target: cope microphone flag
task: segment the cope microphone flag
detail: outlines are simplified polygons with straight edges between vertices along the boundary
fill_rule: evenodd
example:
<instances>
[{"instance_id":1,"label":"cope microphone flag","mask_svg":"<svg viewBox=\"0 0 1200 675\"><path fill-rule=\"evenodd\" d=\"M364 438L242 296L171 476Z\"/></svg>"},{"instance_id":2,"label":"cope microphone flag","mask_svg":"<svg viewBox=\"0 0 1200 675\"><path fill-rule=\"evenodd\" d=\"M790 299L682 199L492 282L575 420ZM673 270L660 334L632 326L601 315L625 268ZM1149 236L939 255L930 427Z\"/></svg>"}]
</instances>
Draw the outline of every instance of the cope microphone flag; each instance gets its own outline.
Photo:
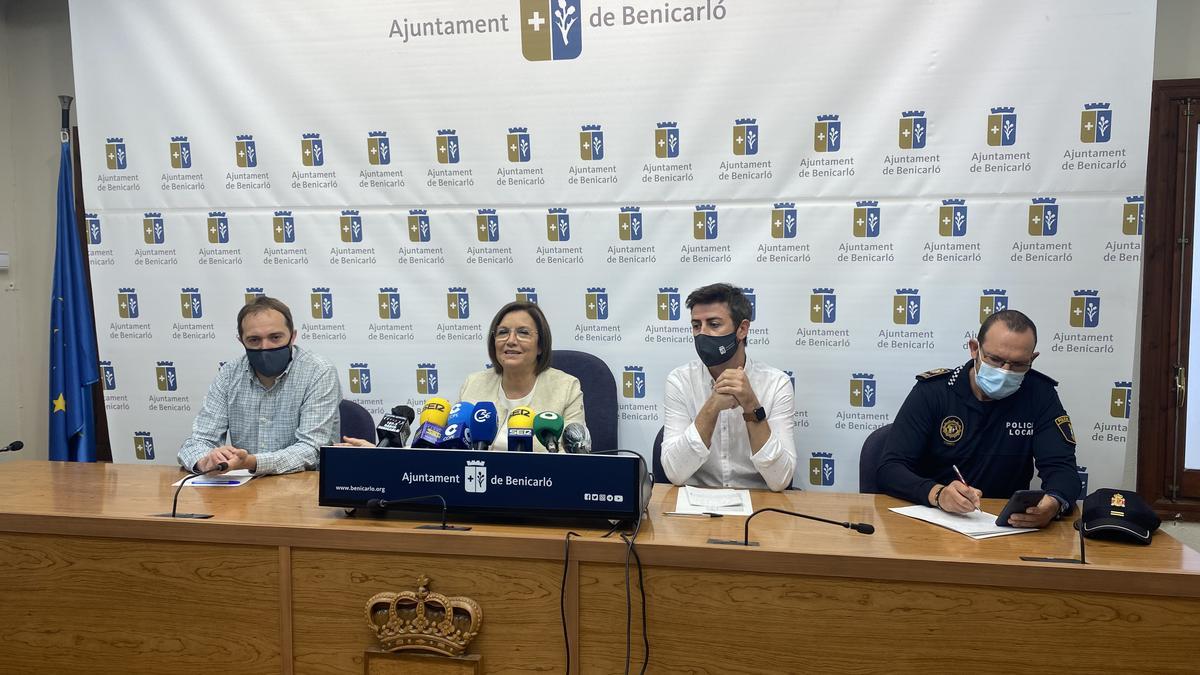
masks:
<instances>
[{"instance_id":1,"label":"cope microphone flag","mask_svg":"<svg viewBox=\"0 0 1200 675\"><path fill-rule=\"evenodd\" d=\"M472 414L474 413L475 407L473 403L465 401L459 401L451 408L447 424L445 428L441 442L438 447L444 449L468 449L467 435Z\"/></svg>"}]
</instances>

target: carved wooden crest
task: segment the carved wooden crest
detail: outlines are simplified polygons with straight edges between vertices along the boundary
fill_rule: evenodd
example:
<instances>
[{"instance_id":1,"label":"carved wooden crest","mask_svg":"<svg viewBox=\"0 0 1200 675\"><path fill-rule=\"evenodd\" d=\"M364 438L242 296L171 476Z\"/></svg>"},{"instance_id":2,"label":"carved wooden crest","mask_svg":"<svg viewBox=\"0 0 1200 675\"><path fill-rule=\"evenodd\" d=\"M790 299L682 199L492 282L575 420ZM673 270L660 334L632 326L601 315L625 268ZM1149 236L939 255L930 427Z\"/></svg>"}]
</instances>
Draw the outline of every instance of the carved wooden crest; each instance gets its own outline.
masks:
<instances>
[{"instance_id":1,"label":"carved wooden crest","mask_svg":"<svg viewBox=\"0 0 1200 675\"><path fill-rule=\"evenodd\" d=\"M448 656L460 656L480 630L483 617L482 607L473 599L459 596L449 597L429 590L430 579L422 574L417 580L418 587L415 591L383 592L375 595L366 602L366 618L385 651L420 650Z\"/></svg>"}]
</instances>

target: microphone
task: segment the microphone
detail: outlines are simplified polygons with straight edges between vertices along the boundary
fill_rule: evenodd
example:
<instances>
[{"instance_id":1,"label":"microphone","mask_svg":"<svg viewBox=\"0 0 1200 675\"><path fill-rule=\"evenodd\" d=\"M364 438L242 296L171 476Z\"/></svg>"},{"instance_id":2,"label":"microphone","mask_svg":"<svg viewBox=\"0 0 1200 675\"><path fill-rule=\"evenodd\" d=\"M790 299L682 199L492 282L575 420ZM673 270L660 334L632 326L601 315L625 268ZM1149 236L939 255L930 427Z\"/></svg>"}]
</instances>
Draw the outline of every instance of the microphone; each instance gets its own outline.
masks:
<instances>
[{"instance_id":1,"label":"microphone","mask_svg":"<svg viewBox=\"0 0 1200 675\"><path fill-rule=\"evenodd\" d=\"M555 453L559 452L558 440L563 430L563 418L557 413L546 411L535 416L533 424L533 434L549 452Z\"/></svg>"},{"instance_id":2,"label":"microphone","mask_svg":"<svg viewBox=\"0 0 1200 675\"><path fill-rule=\"evenodd\" d=\"M184 478L177 487L173 497L172 507L172 511L168 513L154 514L154 517L185 518L196 519L207 519L212 517L212 514L192 513L177 513L177 503L180 492L189 480L201 477L209 474L222 472L228 469L228 464L225 462L221 462L208 470L201 472L193 472Z\"/></svg>"},{"instance_id":3,"label":"microphone","mask_svg":"<svg viewBox=\"0 0 1200 675\"><path fill-rule=\"evenodd\" d=\"M367 501L366 506L370 509L378 511L385 511L403 508L401 504L412 502L435 500L439 501L441 505L442 517L441 525L420 525L415 529L435 529L468 531L472 527L447 525L447 502L441 494L431 494L391 500L374 498Z\"/></svg>"},{"instance_id":4,"label":"microphone","mask_svg":"<svg viewBox=\"0 0 1200 675\"><path fill-rule=\"evenodd\" d=\"M494 441L498 431L498 412L494 403L490 401L481 401L475 405L466 434L465 439L471 449L479 451L487 451Z\"/></svg>"},{"instance_id":5,"label":"microphone","mask_svg":"<svg viewBox=\"0 0 1200 675\"><path fill-rule=\"evenodd\" d=\"M591 441L590 434L585 425L575 422L567 424L562 433L562 442L565 452L575 454L586 454L591 452Z\"/></svg>"},{"instance_id":6,"label":"microphone","mask_svg":"<svg viewBox=\"0 0 1200 675\"><path fill-rule=\"evenodd\" d=\"M534 414L532 409L526 406L520 406L513 409L509 414L507 423L508 429L508 451L525 452L533 452L533 420Z\"/></svg>"},{"instance_id":7,"label":"microphone","mask_svg":"<svg viewBox=\"0 0 1200 675\"><path fill-rule=\"evenodd\" d=\"M411 430L410 427L416 412L408 405L398 405L392 408L391 413L383 416L380 421L376 430L379 441L376 447L405 447Z\"/></svg>"},{"instance_id":8,"label":"microphone","mask_svg":"<svg viewBox=\"0 0 1200 675\"><path fill-rule=\"evenodd\" d=\"M458 401L451 409L442 440L438 447L445 449L464 449L468 447L466 436L471 418L475 408L474 404L466 401Z\"/></svg>"},{"instance_id":9,"label":"microphone","mask_svg":"<svg viewBox=\"0 0 1200 675\"><path fill-rule=\"evenodd\" d=\"M758 542L749 542L749 523L755 516L765 512L775 512L797 517L840 526L867 535L874 534L875 528L871 523L857 523L833 520L781 509L766 507L755 511L745 520L744 535L744 540L725 540L710 538L707 543L718 544L726 544L746 546L757 546Z\"/></svg>"},{"instance_id":10,"label":"microphone","mask_svg":"<svg viewBox=\"0 0 1200 675\"><path fill-rule=\"evenodd\" d=\"M18 440L10 443L6 446L2 448L0 448L0 452L18 451L23 449L24 445L22 441Z\"/></svg>"},{"instance_id":11,"label":"microphone","mask_svg":"<svg viewBox=\"0 0 1200 675\"><path fill-rule=\"evenodd\" d=\"M439 397L428 399L422 411L420 421L411 448L434 448L440 443L444 433L444 429L447 422L450 405L448 400Z\"/></svg>"}]
</instances>

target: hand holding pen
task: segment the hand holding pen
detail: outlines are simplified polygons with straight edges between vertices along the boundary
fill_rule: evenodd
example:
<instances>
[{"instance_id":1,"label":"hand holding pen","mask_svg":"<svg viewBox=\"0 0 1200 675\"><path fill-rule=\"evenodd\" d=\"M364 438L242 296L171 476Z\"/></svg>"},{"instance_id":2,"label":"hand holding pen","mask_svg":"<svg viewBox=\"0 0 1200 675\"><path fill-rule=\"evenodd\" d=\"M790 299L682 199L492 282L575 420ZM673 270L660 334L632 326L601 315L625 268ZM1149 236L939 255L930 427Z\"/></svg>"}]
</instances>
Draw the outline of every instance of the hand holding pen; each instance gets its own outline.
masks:
<instances>
[{"instance_id":1,"label":"hand holding pen","mask_svg":"<svg viewBox=\"0 0 1200 675\"><path fill-rule=\"evenodd\" d=\"M945 486L937 495L938 505L945 511L955 513L966 513L980 510L982 492L969 486L962 474L957 467L953 466L958 479Z\"/></svg>"}]
</instances>

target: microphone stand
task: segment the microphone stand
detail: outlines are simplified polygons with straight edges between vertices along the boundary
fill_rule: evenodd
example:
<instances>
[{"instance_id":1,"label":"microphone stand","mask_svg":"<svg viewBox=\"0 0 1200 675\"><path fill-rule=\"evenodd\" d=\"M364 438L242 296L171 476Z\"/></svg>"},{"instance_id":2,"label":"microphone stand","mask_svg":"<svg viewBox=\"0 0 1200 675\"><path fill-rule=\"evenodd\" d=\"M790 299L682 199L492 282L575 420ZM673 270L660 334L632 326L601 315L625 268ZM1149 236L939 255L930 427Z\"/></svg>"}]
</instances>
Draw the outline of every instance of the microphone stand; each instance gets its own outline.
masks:
<instances>
[{"instance_id":1,"label":"microphone stand","mask_svg":"<svg viewBox=\"0 0 1200 675\"><path fill-rule=\"evenodd\" d=\"M367 507L376 510L385 512L394 508L400 508L399 504L437 499L441 504L442 510L442 518L441 525L426 524L417 526L416 529L431 529L465 531L471 530L470 526L456 526L447 524L447 502L441 494L431 494L391 500L381 499L372 499L367 502Z\"/></svg>"},{"instance_id":2,"label":"microphone stand","mask_svg":"<svg viewBox=\"0 0 1200 675\"><path fill-rule=\"evenodd\" d=\"M177 504L180 492L189 480L201 477L212 473L224 471L228 469L228 463L222 462L208 470L203 472L194 472L182 479L174 494L172 504L172 511L169 513L154 514L154 517L185 518L194 519L205 519L212 518L213 514L189 513L177 513Z\"/></svg>"},{"instance_id":3,"label":"microphone stand","mask_svg":"<svg viewBox=\"0 0 1200 675\"><path fill-rule=\"evenodd\" d=\"M1027 556L1020 556L1020 560L1032 562L1042 562L1072 564L1086 565L1084 536L1081 517L1074 524L1075 529L1079 532L1079 558L1073 558L1047 557Z\"/></svg>"},{"instance_id":4,"label":"microphone stand","mask_svg":"<svg viewBox=\"0 0 1200 675\"><path fill-rule=\"evenodd\" d=\"M829 519L771 507L765 507L757 510L747 517L745 523L743 540L727 540L710 538L707 543L714 544L750 546L759 546L758 542L749 542L749 528L750 520L761 513L768 512L775 512L797 517L839 526L856 531L863 534L873 534L875 530L872 524L866 523L857 523L842 521L837 521Z\"/></svg>"}]
</instances>

